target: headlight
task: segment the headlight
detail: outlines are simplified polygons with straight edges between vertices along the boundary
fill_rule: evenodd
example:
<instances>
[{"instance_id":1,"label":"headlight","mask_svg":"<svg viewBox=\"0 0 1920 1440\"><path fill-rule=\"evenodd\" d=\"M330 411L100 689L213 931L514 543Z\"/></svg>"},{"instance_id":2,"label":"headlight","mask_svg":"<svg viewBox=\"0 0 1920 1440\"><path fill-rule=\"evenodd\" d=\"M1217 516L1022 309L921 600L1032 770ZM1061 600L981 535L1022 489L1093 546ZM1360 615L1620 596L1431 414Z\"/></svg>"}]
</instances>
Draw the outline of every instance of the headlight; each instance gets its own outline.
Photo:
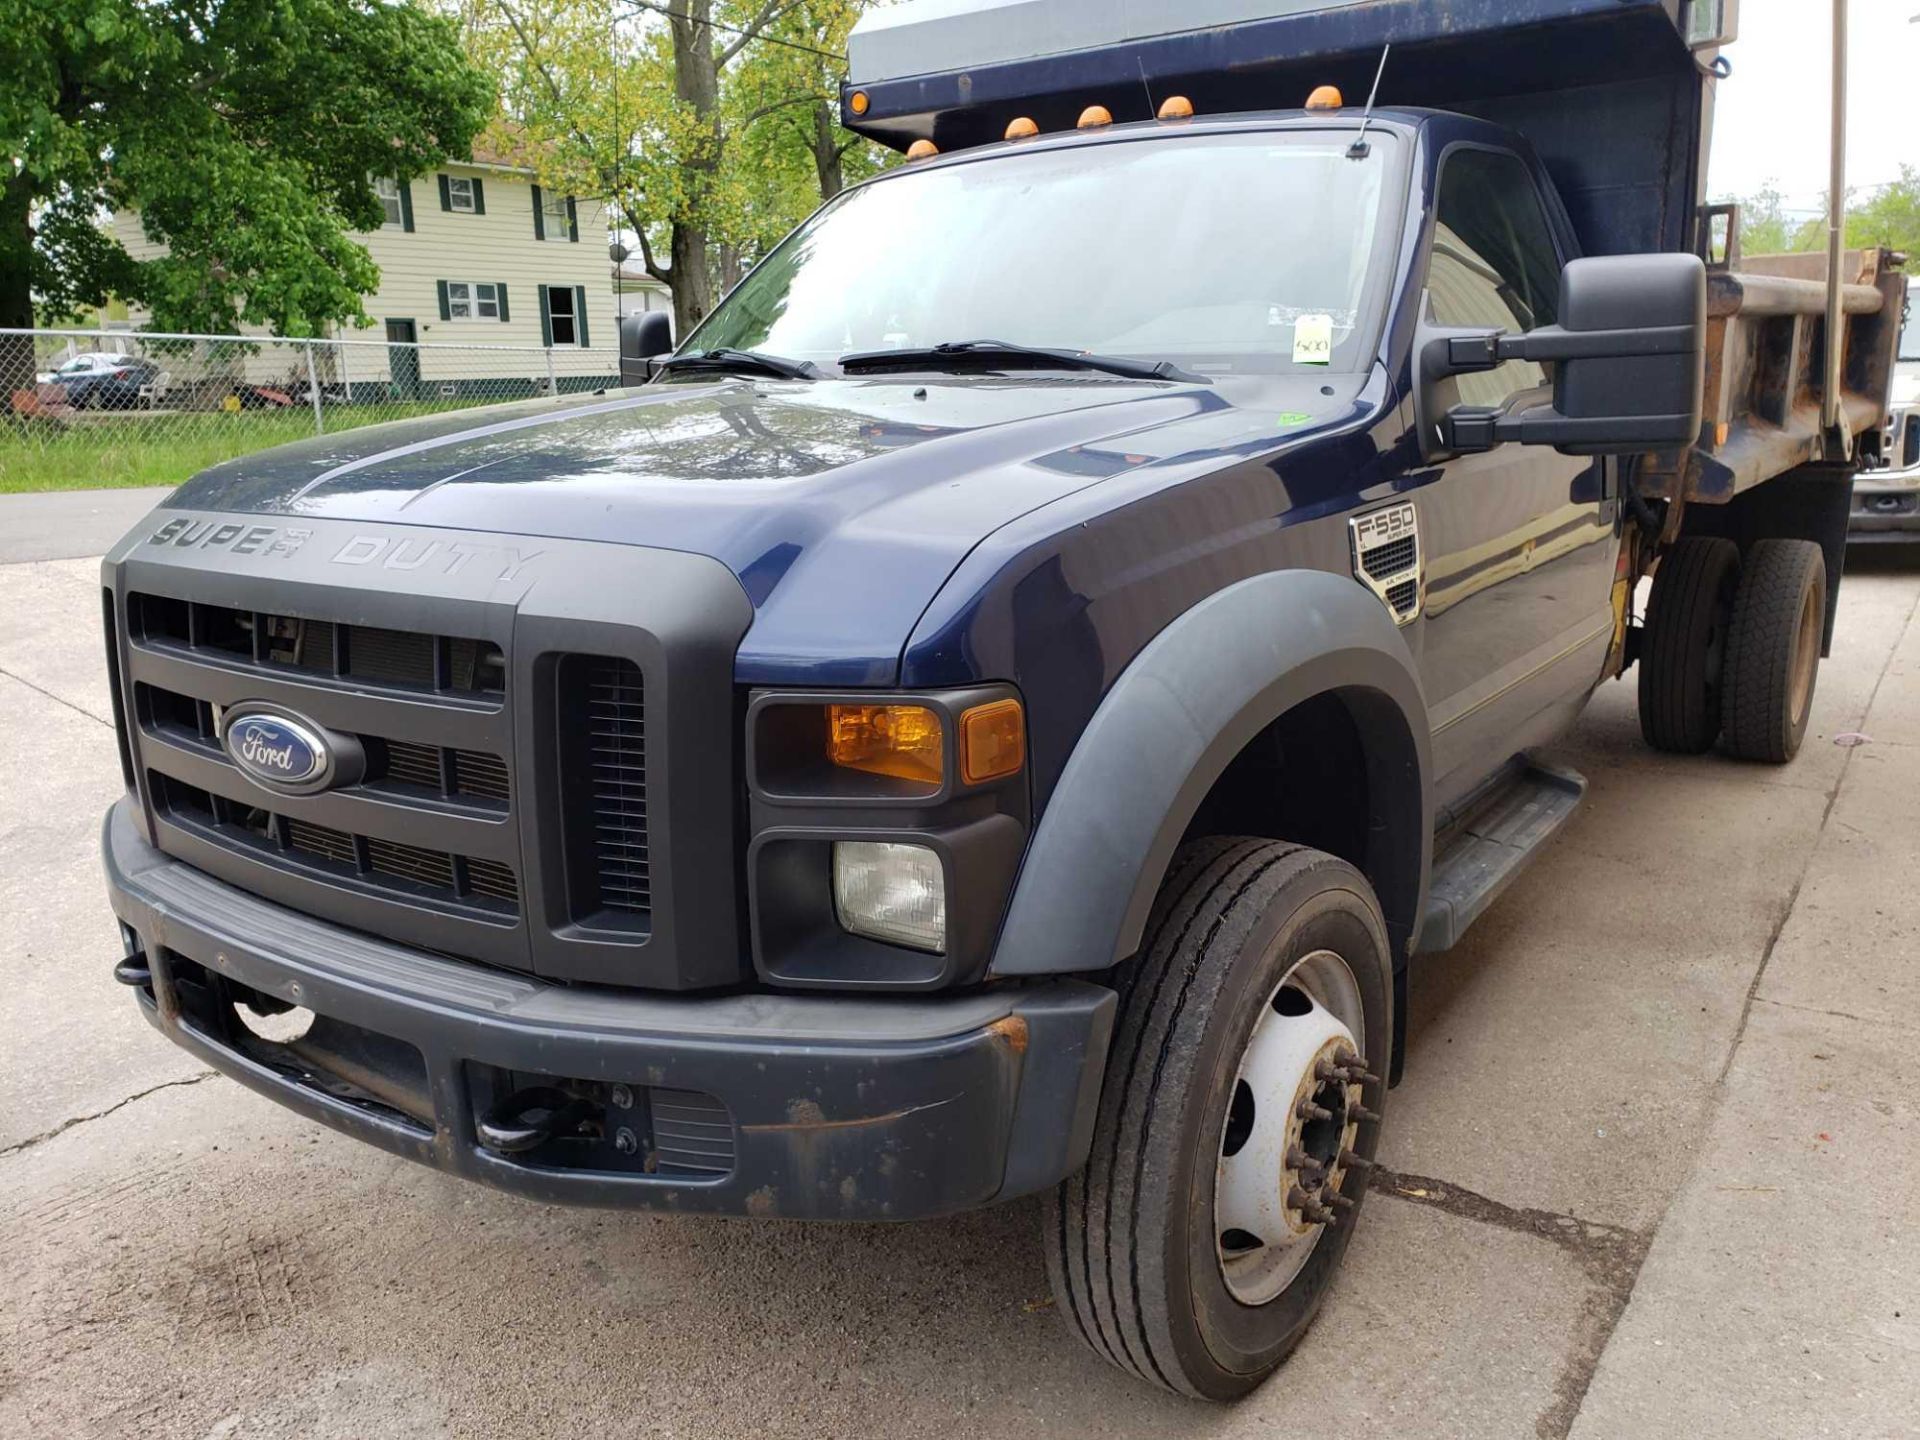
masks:
<instances>
[{"instance_id":1,"label":"headlight","mask_svg":"<svg viewBox=\"0 0 1920 1440\"><path fill-rule=\"evenodd\" d=\"M945 878L940 858L932 849L917 845L885 842L839 841L833 844L833 882L836 912L843 928L875 940L943 954L947 936Z\"/></svg>"}]
</instances>

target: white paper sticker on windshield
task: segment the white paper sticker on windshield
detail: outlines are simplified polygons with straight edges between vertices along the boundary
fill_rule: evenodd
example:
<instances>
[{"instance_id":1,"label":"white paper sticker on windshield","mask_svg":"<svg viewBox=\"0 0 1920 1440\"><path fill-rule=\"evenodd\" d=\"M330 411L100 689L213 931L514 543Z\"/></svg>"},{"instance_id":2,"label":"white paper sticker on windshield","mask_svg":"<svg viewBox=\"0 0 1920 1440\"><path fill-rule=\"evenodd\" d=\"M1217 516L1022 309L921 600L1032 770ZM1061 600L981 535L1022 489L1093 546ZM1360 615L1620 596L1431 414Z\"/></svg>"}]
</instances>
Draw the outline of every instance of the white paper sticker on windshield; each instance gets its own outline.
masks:
<instances>
[{"instance_id":1,"label":"white paper sticker on windshield","mask_svg":"<svg viewBox=\"0 0 1920 1440\"><path fill-rule=\"evenodd\" d=\"M1334 323L1330 314L1305 314L1296 319L1294 329L1293 361L1297 364L1328 365L1331 361Z\"/></svg>"}]
</instances>

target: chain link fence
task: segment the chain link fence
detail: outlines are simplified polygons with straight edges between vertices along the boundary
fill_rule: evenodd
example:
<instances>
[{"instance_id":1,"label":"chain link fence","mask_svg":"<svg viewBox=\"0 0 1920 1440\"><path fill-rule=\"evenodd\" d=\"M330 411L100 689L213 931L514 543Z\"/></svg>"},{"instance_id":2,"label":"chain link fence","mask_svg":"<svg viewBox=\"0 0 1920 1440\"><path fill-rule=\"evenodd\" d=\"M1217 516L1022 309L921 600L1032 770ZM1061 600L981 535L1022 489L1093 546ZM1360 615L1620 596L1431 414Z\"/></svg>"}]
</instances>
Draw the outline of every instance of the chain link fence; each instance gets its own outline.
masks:
<instances>
[{"instance_id":1,"label":"chain link fence","mask_svg":"<svg viewBox=\"0 0 1920 1440\"><path fill-rule=\"evenodd\" d=\"M6 396L5 422L0 427L0 491L179 483L206 466L293 440L421 415L549 395L590 392L618 385L617 349L430 343L378 339L304 340L104 330L0 330L0 396Z\"/></svg>"}]
</instances>

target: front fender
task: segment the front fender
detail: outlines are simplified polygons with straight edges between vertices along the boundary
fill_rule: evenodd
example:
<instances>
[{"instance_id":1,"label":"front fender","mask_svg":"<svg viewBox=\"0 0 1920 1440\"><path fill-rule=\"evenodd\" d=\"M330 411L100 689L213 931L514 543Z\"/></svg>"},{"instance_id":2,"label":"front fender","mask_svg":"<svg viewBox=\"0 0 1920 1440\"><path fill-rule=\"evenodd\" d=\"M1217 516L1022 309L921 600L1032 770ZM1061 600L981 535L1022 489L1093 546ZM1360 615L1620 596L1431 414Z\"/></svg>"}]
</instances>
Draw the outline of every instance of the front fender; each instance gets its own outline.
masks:
<instances>
[{"instance_id":1,"label":"front fender","mask_svg":"<svg viewBox=\"0 0 1920 1440\"><path fill-rule=\"evenodd\" d=\"M1237 754L1263 729L1295 706L1318 695L1338 692L1360 730L1367 759L1370 839L1365 868L1387 916L1397 960L1403 960L1422 907L1431 850L1430 737L1424 698L1409 648L1380 602L1345 574L1290 569L1251 577L1209 597L1173 621L1138 655L1109 690L1074 748L1028 850L991 967L1000 976L1100 971L1135 952L1171 856L1210 788Z\"/></svg>"}]
</instances>

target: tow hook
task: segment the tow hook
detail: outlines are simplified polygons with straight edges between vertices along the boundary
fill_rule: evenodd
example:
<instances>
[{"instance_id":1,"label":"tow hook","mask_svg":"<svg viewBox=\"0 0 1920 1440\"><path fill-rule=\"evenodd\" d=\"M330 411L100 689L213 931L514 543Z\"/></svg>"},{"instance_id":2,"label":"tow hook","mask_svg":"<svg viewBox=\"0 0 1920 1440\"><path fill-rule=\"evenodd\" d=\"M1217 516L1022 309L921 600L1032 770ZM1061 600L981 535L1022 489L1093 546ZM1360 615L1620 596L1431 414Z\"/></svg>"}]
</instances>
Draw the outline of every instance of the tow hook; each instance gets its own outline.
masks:
<instances>
[{"instance_id":1,"label":"tow hook","mask_svg":"<svg viewBox=\"0 0 1920 1440\"><path fill-rule=\"evenodd\" d=\"M147 957L143 951L135 950L114 965L113 978L121 984L134 988L146 988L152 985L151 967Z\"/></svg>"},{"instance_id":2,"label":"tow hook","mask_svg":"<svg viewBox=\"0 0 1920 1440\"><path fill-rule=\"evenodd\" d=\"M502 1154L517 1154L532 1150L550 1141L575 1136L586 1123L600 1119L601 1107L551 1086L535 1086L516 1091L495 1104L476 1127L477 1138L486 1149Z\"/></svg>"}]
</instances>

